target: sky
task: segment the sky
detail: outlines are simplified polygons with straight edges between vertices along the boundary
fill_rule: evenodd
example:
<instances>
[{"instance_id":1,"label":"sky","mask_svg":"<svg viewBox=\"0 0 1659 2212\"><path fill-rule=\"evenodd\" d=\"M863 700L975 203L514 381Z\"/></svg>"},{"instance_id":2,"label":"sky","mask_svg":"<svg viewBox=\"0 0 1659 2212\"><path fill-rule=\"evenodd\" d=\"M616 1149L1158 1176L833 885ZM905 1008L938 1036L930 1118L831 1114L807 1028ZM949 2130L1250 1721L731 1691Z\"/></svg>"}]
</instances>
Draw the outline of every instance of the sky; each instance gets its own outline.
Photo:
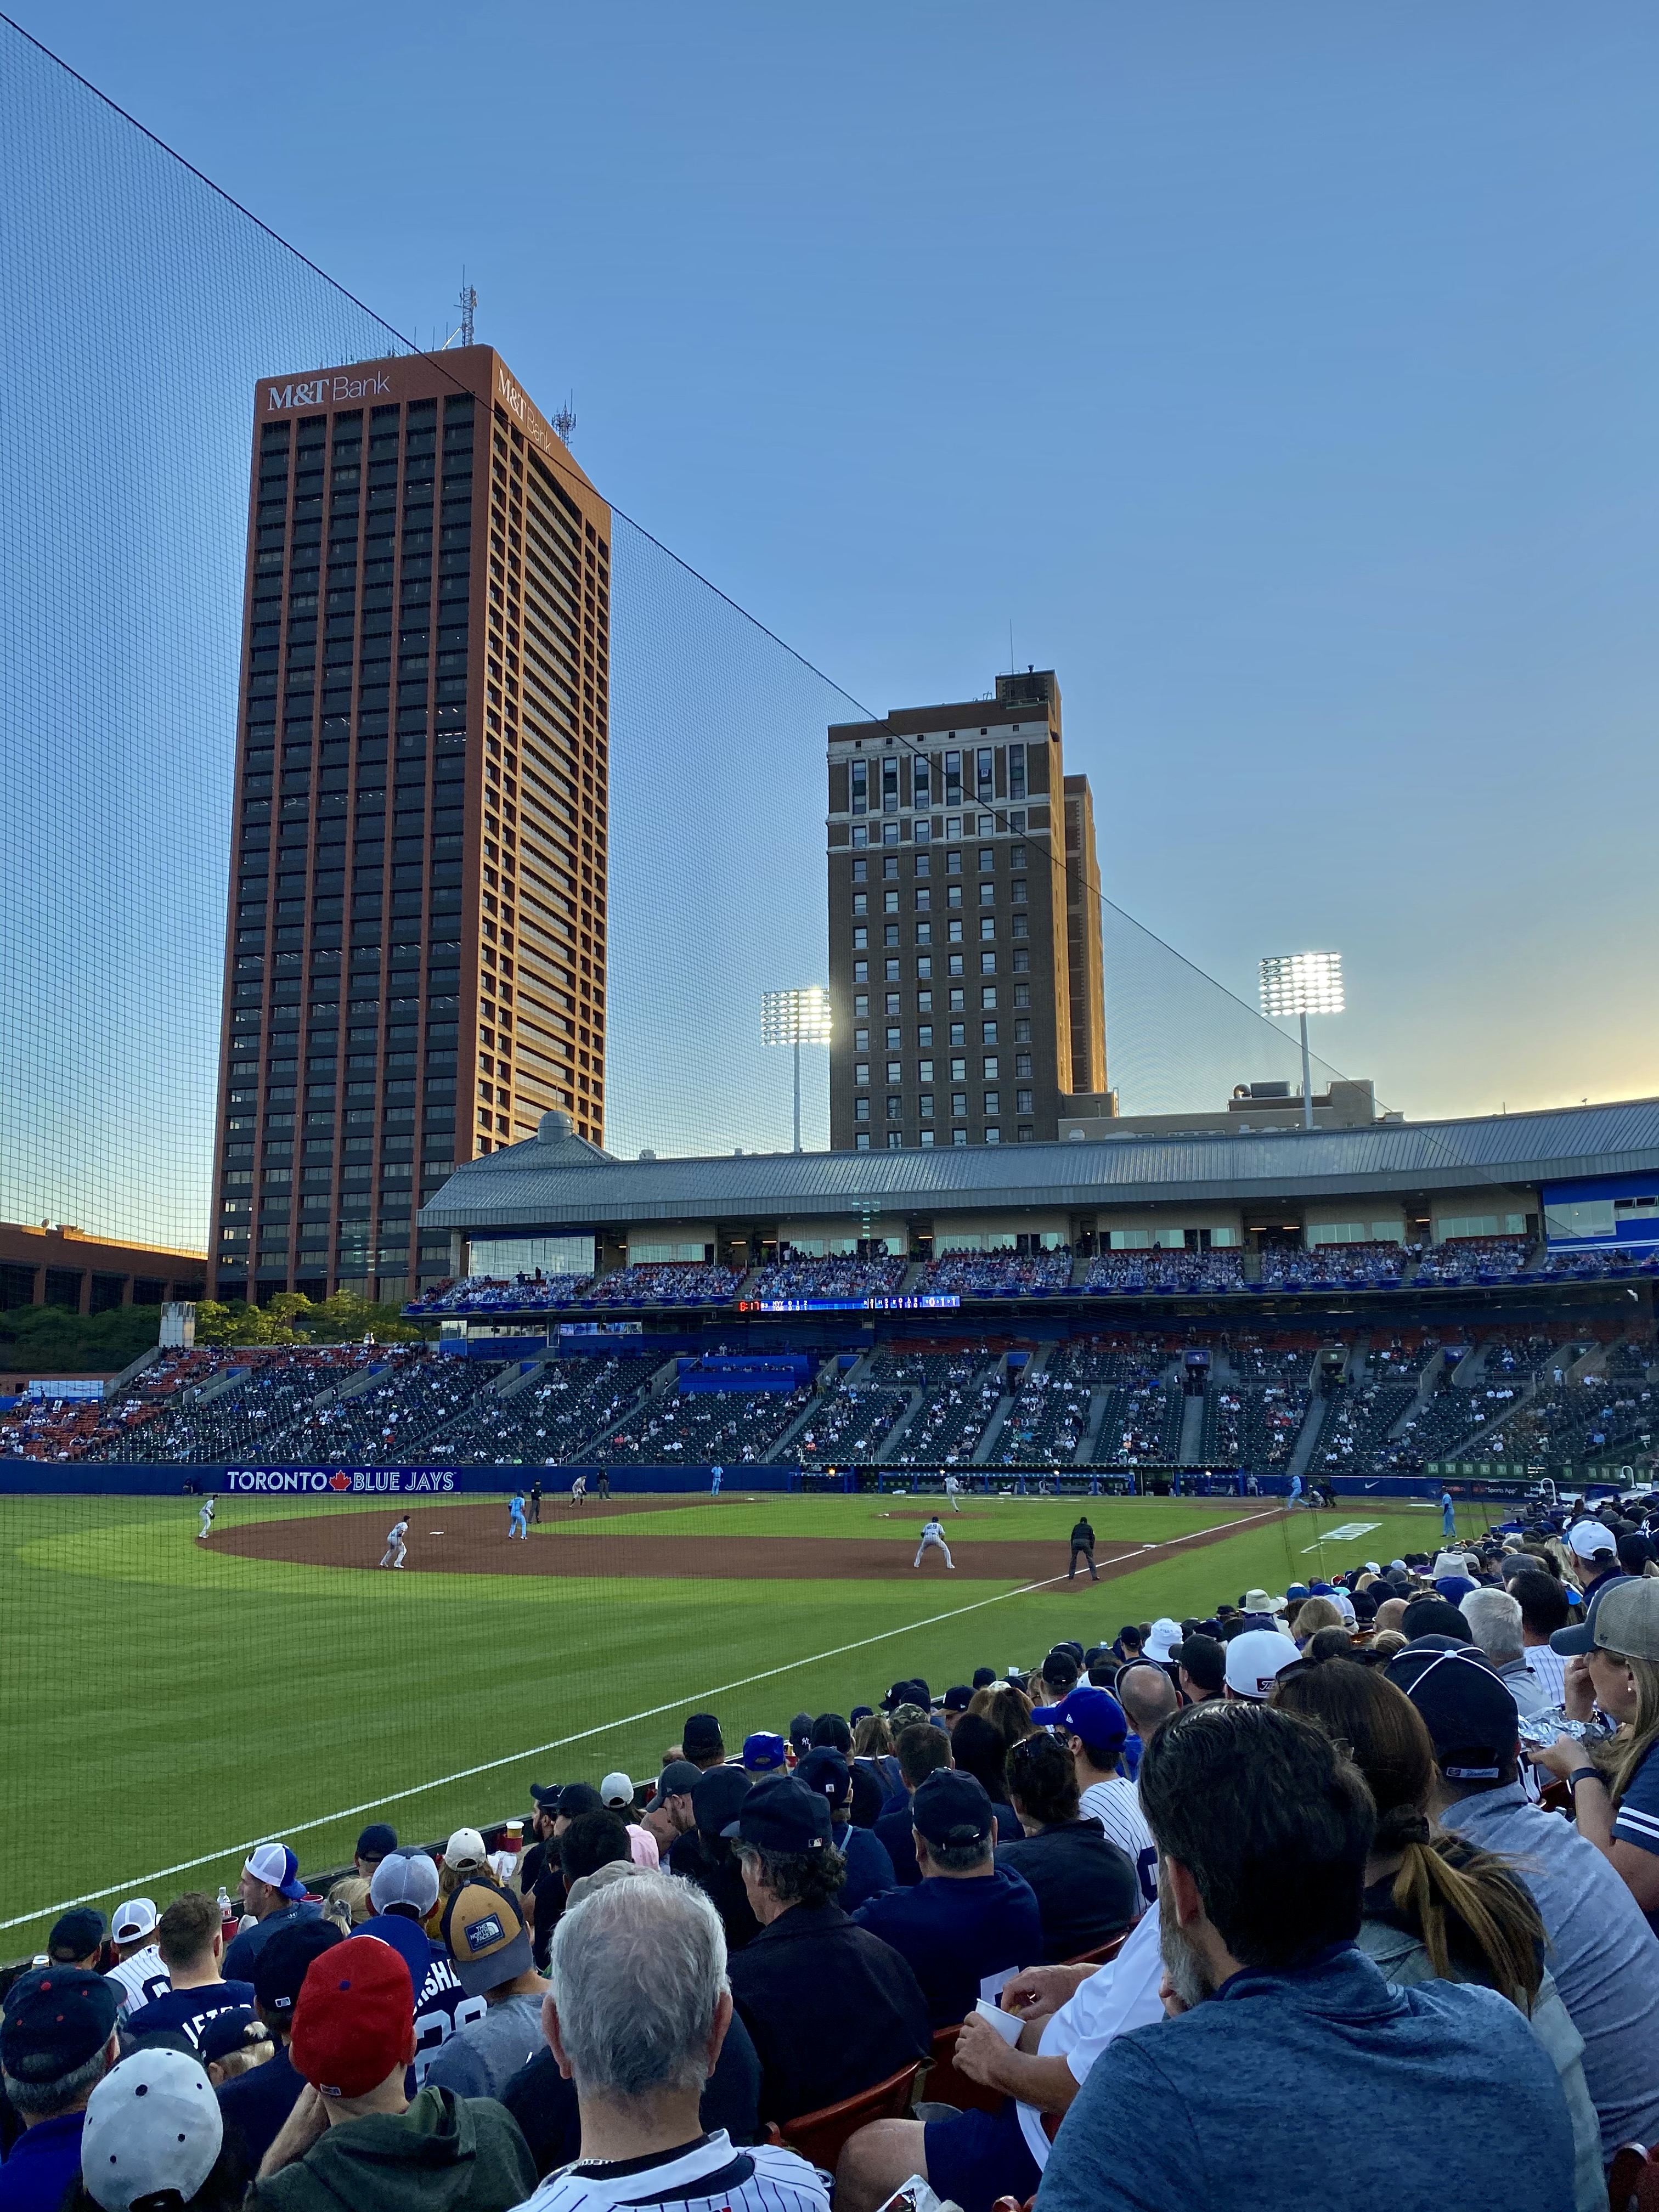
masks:
<instances>
[{"instance_id":1,"label":"sky","mask_svg":"<svg viewBox=\"0 0 1659 2212\"><path fill-rule=\"evenodd\" d=\"M477 326L546 407L574 394L576 456L608 497L871 708L976 696L1012 659L1059 671L1068 765L1091 776L1107 894L1186 957L1252 1000L1257 955L1319 945L1344 952L1351 1012L1318 1030L1327 1057L1415 1117L1659 1091L1641 858L1656 795L1655 240L1659 198L1650 123L1659 17L1624 0L1572 13L1522 0L1365 11L1291 4L890 6L575 9L405 1L394 18L290 1L282 10L13 0L17 20L377 311L421 339L453 330L462 267L479 294Z\"/></svg>"}]
</instances>

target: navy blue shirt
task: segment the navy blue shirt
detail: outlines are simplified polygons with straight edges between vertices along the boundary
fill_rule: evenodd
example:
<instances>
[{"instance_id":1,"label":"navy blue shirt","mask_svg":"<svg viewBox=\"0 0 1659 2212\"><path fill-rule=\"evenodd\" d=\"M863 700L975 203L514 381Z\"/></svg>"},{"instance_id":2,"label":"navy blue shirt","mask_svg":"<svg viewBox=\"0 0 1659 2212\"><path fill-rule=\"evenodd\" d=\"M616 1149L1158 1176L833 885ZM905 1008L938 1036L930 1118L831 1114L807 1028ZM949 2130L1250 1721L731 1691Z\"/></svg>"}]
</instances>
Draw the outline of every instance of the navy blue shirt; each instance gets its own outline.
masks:
<instances>
[{"instance_id":1,"label":"navy blue shirt","mask_svg":"<svg viewBox=\"0 0 1659 2212\"><path fill-rule=\"evenodd\" d=\"M138 2039L161 2033L185 2033L194 2045L199 2045L203 2026L222 2011L255 2006L255 1995L252 1982L221 1982L184 1990L173 1989L130 2013L125 2023L128 2033Z\"/></svg>"},{"instance_id":2,"label":"navy blue shirt","mask_svg":"<svg viewBox=\"0 0 1659 2212\"><path fill-rule=\"evenodd\" d=\"M867 1901L852 1916L854 1921L899 1952L910 1964L922 1989L934 2027L957 2025L972 2011L986 1980L1043 1960L1044 1934L1036 1899L1028 1881L1013 1869L997 1866L981 1877L928 1876L911 1888L896 1888Z\"/></svg>"},{"instance_id":3,"label":"navy blue shirt","mask_svg":"<svg viewBox=\"0 0 1659 2212\"><path fill-rule=\"evenodd\" d=\"M1344 1946L1304 1970L1283 1976L1243 1971L1193 2010L1119 2036L1097 2057L1058 2132L1041 2185L1045 2212L1330 2212L1332 2145L1366 2144L1392 2148L1386 2197L1391 2212L1557 2212L1573 2203L1573 2130L1553 2062L1516 2008L1487 1989L1437 1980L1395 1989L1357 1948ZM1516 2145L1517 2118L1524 2140L1513 2156L1494 2155L1494 2145Z\"/></svg>"},{"instance_id":4,"label":"navy blue shirt","mask_svg":"<svg viewBox=\"0 0 1659 2212\"><path fill-rule=\"evenodd\" d=\"M269 2062L220 2084L216 2091L225 2126L239 2128L246 2144L251 2169L256 2169L287 2119L304 2085L283 2045Z\"/></svg>"},{"instance_id":5,"label":"navy blue shirt","mask_svg":"<svg viewBox=\"0 0 1659 2212\"><path fill-rule=\"evenodd\" d=\"M252 1980L254 1960L265 1942L281 1928L320 1915L321 1902L307 1899L289 1903L240 1931L224 1953L221 1969L225 1979Z\"/></svg>"},{"instance_id":6,"label":"navy blue shirt","mask_svg":"<svg viewBox=\"0 0 1659 2212\"><path fill-rule=\"evenodd\" d=\"M57 2212L70 2184L79 2179L84 2112L79 2112L40 2122L17 2139L0 2171L0 2212Z\"/></svg>"},{"instance_id":7,"label":"navy blue shirt","mask_svg":"<svg viewBox=\"0 0 1659 2212\"><path fill-rule=\"evenodd\" d=\"M896 1887L897 1878L888 1849L874 1831L838 1823L833 1830L834 1844L846 1857L847 1881L837 1900L844 1911L851 1911L867 1899Z\"/></svg>"}]
</instances>

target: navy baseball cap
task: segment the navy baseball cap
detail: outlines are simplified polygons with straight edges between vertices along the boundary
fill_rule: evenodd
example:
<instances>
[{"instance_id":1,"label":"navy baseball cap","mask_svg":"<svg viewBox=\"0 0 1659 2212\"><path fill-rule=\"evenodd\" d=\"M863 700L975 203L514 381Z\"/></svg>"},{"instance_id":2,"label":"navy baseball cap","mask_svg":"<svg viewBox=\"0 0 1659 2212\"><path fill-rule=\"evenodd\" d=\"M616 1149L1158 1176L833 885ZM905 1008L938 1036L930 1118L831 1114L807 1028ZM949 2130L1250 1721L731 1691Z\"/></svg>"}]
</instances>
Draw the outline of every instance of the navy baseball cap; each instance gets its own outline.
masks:
<instances>
[{"instance_id":1,"label":"navy baseball cap","mask_svg":"<svg viewBox=\"0 0 1659 2212\"><path fill-rule=\"evenodd\" d=\"M382 1858L398 1850L398 1838L395 1829L385 1823L375 1823L366 1826L360 1835L356 1847L356 1856Z\"/></svg>"},{"instance_id":2,"label":"navy baseball cap","mask_svg":"<svg viewBox=\"0 0 1659 2212\"><path fill-rule=\"evenodd\" d=\"M88 1968L61 1965L25 1971L8 1993L0 2022L0 2066L15 2081L27 2084L52 2081L88 2063L107 2042L115 2027L118 2006L118 1985Z\"/></svg>"},{"instance_id":3,"label":"navy baseball cap","mask_svg":"<svg viewBox=\"0 0 1659 2212\"><path fill-rule=\"evenodd\" d=\"M557 1803L553 1808L557 1815L573 1820L583 1814L605 1809L604 1801L598 1789L589 1784L578 1782L565 1785L559 1793Z\"/></svg>"},{"instance_id":4,"label":"navy baseball cap","mask_svg":"<svg viewBox=\"0 0 1659 2212\"><path fill-rule=\"evenodd\" d=\"M784 1854L799 1855L820 1854L832 1846L830 1809L825 1798L793 1777L781 1774L754 1786L746 1796L736 1817L721 1832L726 1838Z\"/></svg>"},{"instance_id":5,"label":"navy baseball cap","mask_svg":"<svg viewBox=\"0 0 1659 2212\"><path fill-rule=\"evenodd\" d=\"M698 1713L688 1717L682 1731L681 1741L682 1748L690 1760L712 1756L723 1751L723 1739L718 1718L712 1714Z\"/></svg>"},{"instance_id":6,"label":"navy baseball cap","mask_svg":"<svg viewBox=\"0 0 1659 2212\"><path fill-rule=\"evenodd\" d=\"M956 1685L947 1689L943 1700L943 1710L947 1712L963 1713L969 1709L974 1692L966 1685Z\"/></svg>"},{"instance_id":7,"label":"navy baseball cap","mask_svg":"<svg viewBox=\"0 0 1659 2212\"><path fill-rule=\"evenodd\" d=\"M813 1748L798 1761L794 1778L809 1789L820 1795L834 1808L849 1803L852 1791L852 1774L847 1759L830 1747Z\"/></svg>"},{"instance_id":8,"label":"navy baseball cap","mask_svg":"<svg viewBox=\"0 0 1659 2212\"><path fill-rule=\"evenodd\" d=\"M203 2025L198 2053L204 2066L245 2047L247 2041L246 2030L255 2024L256 2017L251 2007L234 2006L217 2013Z\"/></svg>"},{"instance_id":9,"label":"navy baseball cap","mask_svg":"<svg viewBox=\"0 0 1659 2212\"><path fill-rule=\"evenodd\" d=\"M987 1791L976 1777L957 1769L942 1769L928 1776L916 1790L910 1803L913 1825L928 1843L943 1847L963 1846L990 1840L995 1819Z\"/></svg>"},{"instance_id":10,"label":"navy baseball cap","mask_svg":"<svg viewBox=\"0 0 1659 2212\"><path fill-rule=\"evenodd\" d=\"M722 1835L754 1785L742 1768L722 1765L701 1775L692 1792L694 1817L698 1831L706 1837Z\"/></svg>"},{"instance_id":11,"label":"navy baseball cap","mask_svg":"<svg viewBox=\"0 0 1659 2212\"><path fill-rule=\"evenodd\" d=\"M260 2010L288 2025L309 1968L315 1959L345 1939L343 1933L333 1923L319 1916L280 1927L257 1952L252 1972L256 2000Z\"/></svg>"},{"instance_id":12,"label":"navy baseball cap","mask_svg":"<svg viewBox=\"0 0 1659 2212\"><path fill-rule=\"evenodd\" d=\"M659 1810L671 1796L693 1794L702 1778L701 1771L685 1759L669 1761L659 1775L653 1793L644 1808L647 1813Z\"/></svg>"},{"instance_id":13,"label":"navy baseball cap","mask_svg":"<svg viewBox=\"0 0 1659 2212\"><path fill-rule=\"evenodd\" d=\"M787 1765L787 1747L783 1736L775 1733L757 1731L746 1737L743 1747L742 1765L750 1773L772 1774L784 1770Z\"/></svg>"},{"instance_id":14,"label":"navy baseball cap","mask_svg":"<svg viewBox=\"0 0 1659 2212\"><path fill-rule=\"evenodd\" d=\"M1496 1782L1516 1753L1519 1717L1509 1689L1477 1652L1467 1650L1429 1650L1415 1644L1397 1654L1386 1668L1387 1677L1409 1698L1427 1726L1440 1769L1449 1780Z\"/></svg>"},{"instance_id":15,"label":"navy baseball cap","mask_svg":"<svg viewBox=\"0 0 1659 2212\"><path fill-rule=\"evenodd\" d=\"M991 1686L996 1680L994 1669L986 1665L975 1668L972 1679L972 1686L975 1691L981 1688Z\"/></svg>"},{"instance_id":16,"label":"navy baseball cap","mask_svg":"<svg viewBox=\"0 0 1659 2212\"><path fill-rule=\"evenodd\" d=\"M63 1914L51 1929L46 1948L49 1958L54 1963L75 1963L87 1958L100 1948L108 1929L102 1912L92 1908L79 1908Z\"/></svg>"},{"instance_id":17,"label":"navy baseball cap","mask_svg":"<svg viewBox=\"0 0 1659 2212\"><path fill-rule=\"evenodd\" d=\"M1123 1746L1128 1733L1127 1717L1120 1703L1109 1692L1097 1687L1079 1686L1057 1705L1035 1708L1030 1717L1034 1725L1061 1728L1080 1738L1086 1744L1103 1749Z\"/></svg>"},{"instance_id":18,"label":"navy baseball cap","mask_svg":"<svg viewBox=\"0 0 1659 2212\"><path fill-rule=\"evenodd\" d=\"M1553 1632L1549 1638L1550 1648L1556 1653L1569 1656L1583 1656L1595 1648L1595 1629L1600 1607L1608 1590L1631 1577L1618 1574L1606 1578L1591 1596L1583 1621Z\"/></svg>"}]
</instances>

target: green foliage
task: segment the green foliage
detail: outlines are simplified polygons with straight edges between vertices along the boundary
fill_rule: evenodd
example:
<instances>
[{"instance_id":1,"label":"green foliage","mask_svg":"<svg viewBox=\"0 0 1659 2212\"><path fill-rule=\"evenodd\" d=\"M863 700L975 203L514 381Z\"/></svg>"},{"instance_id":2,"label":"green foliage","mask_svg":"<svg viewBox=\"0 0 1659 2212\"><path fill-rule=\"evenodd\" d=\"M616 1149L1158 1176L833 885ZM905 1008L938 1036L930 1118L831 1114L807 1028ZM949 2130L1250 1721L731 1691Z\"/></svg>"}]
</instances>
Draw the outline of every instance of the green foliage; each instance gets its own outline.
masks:
<instances>
[{"instance_id":1,"label":"green foliage","mask_svg":"<svg viewBox=\"0 0 1659 2212\"><path fill-rule=\"evenodd\" d=\"M264 1305L203 1301L197 1307L196 1340L199 1346L289 1345L354 1341L371 1333L380 1343L415 1342L428 1333L404 1320L396 1304L377 1304L350 1292L338 1291L327 1300L314 1303L301 1293L281 1292Z\"/></svg>"},{"instance_id":2,"label":"green foliage","mask_svg":"<svg viewBox=\"0 0 1659 2212\"><path fill-rule=\"evenodd\" d=\"M0 1311L0 1364L18 1371L28 1367L37 1372L83 1372L91 1376L118 1371L158 1340L161 1310L155 1306L116 1308L95 1316L82 1316L60 1307L28 1305Z\"/></svg>"}]
</instances>

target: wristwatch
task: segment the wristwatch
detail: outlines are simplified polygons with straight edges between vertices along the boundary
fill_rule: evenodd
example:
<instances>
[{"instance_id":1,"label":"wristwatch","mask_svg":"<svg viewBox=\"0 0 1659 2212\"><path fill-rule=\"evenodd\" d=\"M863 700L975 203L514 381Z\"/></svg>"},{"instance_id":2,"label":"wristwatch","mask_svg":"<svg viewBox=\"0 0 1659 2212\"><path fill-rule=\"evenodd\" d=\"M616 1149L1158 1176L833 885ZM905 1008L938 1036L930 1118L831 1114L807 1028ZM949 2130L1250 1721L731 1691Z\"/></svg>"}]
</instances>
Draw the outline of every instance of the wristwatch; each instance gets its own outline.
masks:
<instances>
[{"instance_id":1,"label":"wristwatch","mask_svg":"<svg viewBox=\"0 0 1659 2212\"><path fill-rule=\"evenodd\" d=\"M1574 1790L1582 1781L1587 1779L1603 1780L1600 1770L1593 1765L1585 1765L1573 1771L1567 1778L1569 1788Z\"/></svg>"}]
</instances>

